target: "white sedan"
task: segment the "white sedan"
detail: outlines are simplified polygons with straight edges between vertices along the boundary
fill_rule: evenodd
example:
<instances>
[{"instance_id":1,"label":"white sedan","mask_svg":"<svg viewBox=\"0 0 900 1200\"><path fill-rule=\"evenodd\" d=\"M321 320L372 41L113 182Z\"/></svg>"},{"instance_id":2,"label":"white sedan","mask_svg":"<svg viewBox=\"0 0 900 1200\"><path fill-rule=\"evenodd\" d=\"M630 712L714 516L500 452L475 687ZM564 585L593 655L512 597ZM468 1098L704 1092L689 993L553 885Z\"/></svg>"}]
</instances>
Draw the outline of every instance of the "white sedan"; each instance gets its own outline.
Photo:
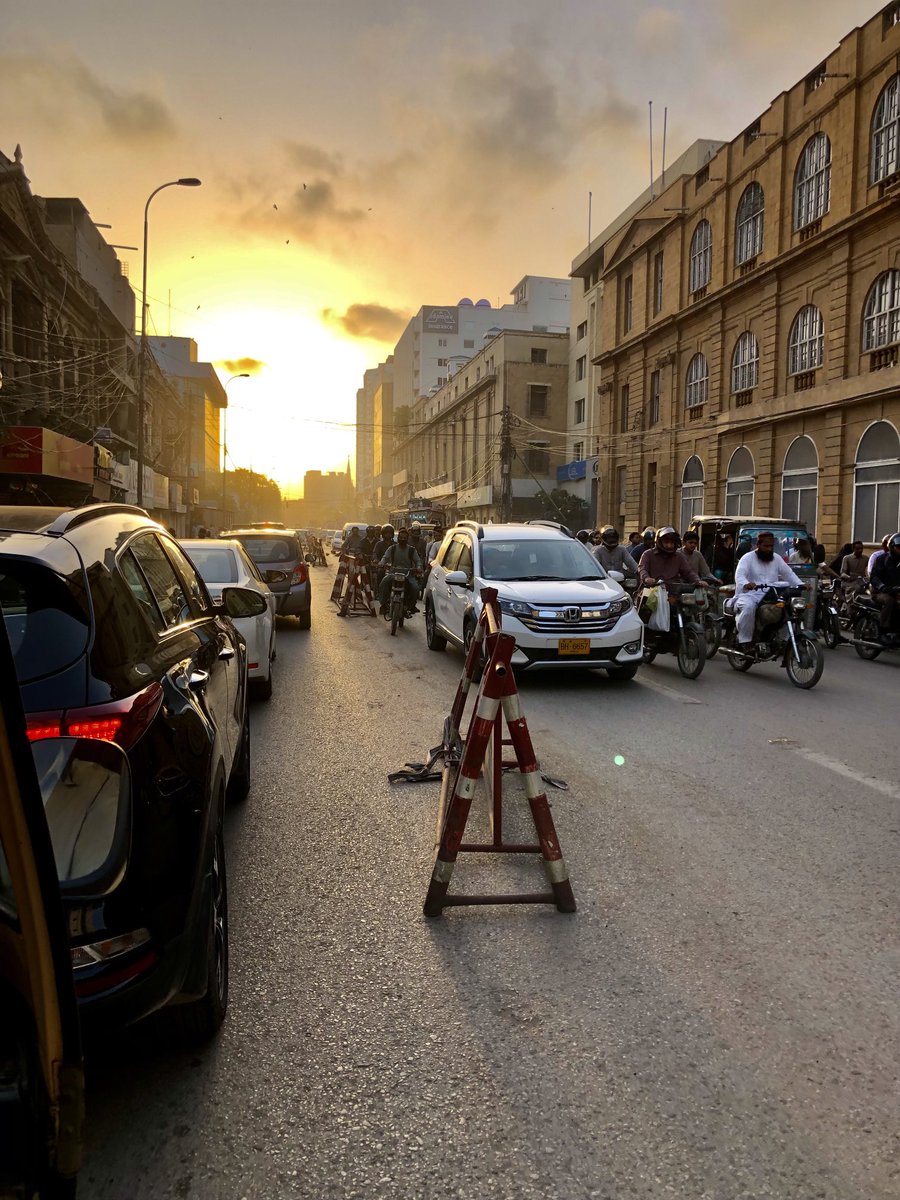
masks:
<instances>
[{"instance_id":1,"label":"white sedan","mask_svg":"<svg viewBox=\"0 0 900 1200\"><path fill-rule=\"evenodd\" d=\"M188 539L180 542L206 584L214 603L219 603L223 586L235 585L258 591L266 598L267 608L259 616L234 618L234 623L247 644L248 678L261 698L268 699L272 693L272 665L275 658L276 626L275 622L276 600L265 578L238 541L225 539Z\"/></svg>"}]
</instances>

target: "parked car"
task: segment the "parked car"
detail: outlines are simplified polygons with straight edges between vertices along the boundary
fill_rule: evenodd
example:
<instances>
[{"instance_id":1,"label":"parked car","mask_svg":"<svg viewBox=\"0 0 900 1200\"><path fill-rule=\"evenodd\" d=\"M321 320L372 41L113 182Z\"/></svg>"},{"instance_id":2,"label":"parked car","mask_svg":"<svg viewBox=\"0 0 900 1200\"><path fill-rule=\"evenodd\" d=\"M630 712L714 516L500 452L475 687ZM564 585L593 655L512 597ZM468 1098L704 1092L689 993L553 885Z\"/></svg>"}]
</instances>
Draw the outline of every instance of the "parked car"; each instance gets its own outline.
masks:
<instances>
[{"instance_id":1,"label":"parked car","mask_svg":"<svg viewBox=\"0 0 900 1200\"><path fill-rule=\"evenodd\" d=\"M485 587L497 588L504 630L514 635L517 647L511 662L519 668L533 670L557 667L605 669L612 678L632 679L642 660L643 627L630 598L618 582L612 580L584 546L561 527L549 522L485 525L462 520L447 533L429 572L424 594L426 637L429 648L441 652L449 641L467 650L481 612L480 590Z\"/></svg>"},{"instance_id":2,"label":"parked car","mask_svg":"<svg viewBox=\"0 0 900 1200\"><path fill-rule=\"evenodd\" d=\"M301 629L309 629L311 622L311 592L309 570L302 544L293 533L276 529L260 530L250 528L223 531L222 537L238 541L266 578L275 596L278 616L297 616Z\"/></svg>"},{"instance_id":3,"label":"parked car","mask_svg":"<svg viewBox=\"0 0 900 1200\"><path fill-rule=\"evenodd\" d=\"M227 895L223 823L226 795L239 801L249 794L250 736L245 642L231 621L261 612L266 603L257 590L224 587L221 605L214 605L200 576L176 542L141 509L121 504L97 504L74 510L0 506L0 604L13 655L32 742L64 736L112 741L127 752L133 790L133 812L128 866L99 902L66 904L72 963L82 1020L90 1026L133 1021L168 1003L185 1033L200 1040L213 1034L223 1019L228 997Z\"/></svg>"},{"instance_id":4,"label":"parked car","mask_svg":"<svg viewBox=\"0 0 900 1200\"><path fill-rule=\"evenodd\" d=\"M332 534L330 542L332 554L337 556L340 555L343 542L343 534L342 530L337 530Z\"/></svg>"},{"instance_id":5,"label":"parked car","mask_svg":"<svg viewBox=\"0 0 900 1200\"><path fill-rule=\"evenodd\" d=\"M254 616L236 618L234 622L246 642L247 650L248 679L262 699L269 699L272 694L272 673L276 647L276 601L270 585L239 541L222 539L199 539L195 540L182 540L181 544L206 584L214 604L220 604L224 587L235 585L259 592L266 600L266 609ZM284 572L269 572L273 578L282 576Z\"/></svg>"}]
</instances>

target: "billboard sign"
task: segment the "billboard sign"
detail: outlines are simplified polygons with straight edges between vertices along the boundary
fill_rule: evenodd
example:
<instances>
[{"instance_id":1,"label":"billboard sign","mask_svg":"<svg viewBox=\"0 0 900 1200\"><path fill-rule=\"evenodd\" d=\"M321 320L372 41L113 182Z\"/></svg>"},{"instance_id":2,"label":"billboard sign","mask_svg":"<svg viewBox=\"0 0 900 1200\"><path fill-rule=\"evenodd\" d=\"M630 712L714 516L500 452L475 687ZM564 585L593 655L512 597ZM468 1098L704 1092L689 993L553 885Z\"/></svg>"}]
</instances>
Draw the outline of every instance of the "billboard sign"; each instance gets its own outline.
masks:
<instances>
[{"instance_id":1,"label":"billboard sign","mask_svg":"<svg viewBox=\"0 0 900 1200\"><path fill-rule=\"evenodd\" d=\"M423 306L422 313L423 331L427 333L435 333L458 334L459 319L457 307Z\"/></svg>"}]
</instances>

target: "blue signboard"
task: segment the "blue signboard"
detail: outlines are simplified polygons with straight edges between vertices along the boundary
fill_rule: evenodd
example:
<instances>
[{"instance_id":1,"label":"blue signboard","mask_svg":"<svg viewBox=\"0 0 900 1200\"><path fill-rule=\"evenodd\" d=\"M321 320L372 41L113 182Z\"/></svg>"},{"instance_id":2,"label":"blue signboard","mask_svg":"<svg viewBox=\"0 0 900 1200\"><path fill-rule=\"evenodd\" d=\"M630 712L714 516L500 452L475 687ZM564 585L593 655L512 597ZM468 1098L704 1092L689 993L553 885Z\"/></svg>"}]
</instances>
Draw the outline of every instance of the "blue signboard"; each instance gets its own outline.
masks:
<instances>
[{"instance_id":1,"label":"blue signboard","mask_svg":"<svg viewBox=\"0 0 900 1200\"><path fill-rule=\"evenodd\" d=\"M558 483L572 482L582 480L586 478L587 470L587 459L581 459L579 460L574 460L557 468L556 475Z\"/></svg>"}]
</instances>

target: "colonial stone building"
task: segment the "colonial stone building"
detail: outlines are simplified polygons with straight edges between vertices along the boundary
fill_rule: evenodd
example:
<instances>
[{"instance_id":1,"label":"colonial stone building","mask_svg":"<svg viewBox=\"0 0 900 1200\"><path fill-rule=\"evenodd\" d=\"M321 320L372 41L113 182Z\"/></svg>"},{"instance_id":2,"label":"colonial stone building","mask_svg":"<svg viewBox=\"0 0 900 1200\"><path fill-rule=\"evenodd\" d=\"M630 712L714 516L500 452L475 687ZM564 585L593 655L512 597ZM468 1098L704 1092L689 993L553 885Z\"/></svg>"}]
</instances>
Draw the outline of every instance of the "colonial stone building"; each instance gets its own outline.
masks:
<instances>
[{"instance_id":1,"label":"colonial stone building","mask_svg":"<svg viewBox=\"0 0 900 1200\"><path fill-rule=\"evenodd\" d=\"M598 370L594 435L599 445L598 519L628 527L672 522L682 528L697 512L802 517L831 549L856 535L871 543L900 525L900 5L895 2L843 39L838 48L692 174L674 170L626 224L578 260L578 273L602 289L599 337L591 361Z\"/></svg>"}]
</instances>

